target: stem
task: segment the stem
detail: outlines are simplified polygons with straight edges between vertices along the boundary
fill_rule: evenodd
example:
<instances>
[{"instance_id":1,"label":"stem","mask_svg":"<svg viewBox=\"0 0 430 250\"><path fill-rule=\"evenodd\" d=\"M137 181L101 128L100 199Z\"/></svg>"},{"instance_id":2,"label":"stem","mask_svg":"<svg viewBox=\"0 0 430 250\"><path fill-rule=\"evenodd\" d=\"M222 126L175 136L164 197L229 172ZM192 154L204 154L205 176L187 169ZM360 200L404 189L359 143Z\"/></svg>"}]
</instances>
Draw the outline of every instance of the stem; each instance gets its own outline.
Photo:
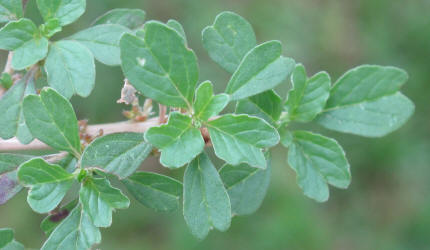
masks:
<instances>
[{"instance_id":1,"label":"stem","mask_svg":"<svg viewBox=\"0 0 430 250\"><path fill-rule=\"evenodd\" d=\"M155 117L148 120L144 122L135 123L127 121L123 122L111 123L105 124L89 125L86 130L86 133L93 136L99 135L99 131L102 130L104 135L115 133L128 132L133 132L142 133L151 127L158 126L158 122L159 118ZM13 138L8 140L4 140L0 139L0 152L11 151L39 150L51 150L53 149L39 140L35 140L31 143L27 145L24 145L19 142L17 138Z\"/></svg>"},{"instance_id":2,"label":"stem","mask_svg":"<svg viewBox=\"0 0 430 250\"><path fill-rule=\"evenodd\" d=\"M159 121L158 119L159 124L164 124L166 122L165 117L166 117L167 107L163 105L159 104Z\"/></svg>"},{"instance_id":3,"label":"stem","mask_svg":"<svg viewBox=\"0 0 430 250\"><path fill-rule=\"evenodd\" d=\"M12 66L12 64L13 52L9 52L5 67L3 72L5 73L12 74L14 72Z\"/></svg>"}]
</instances>

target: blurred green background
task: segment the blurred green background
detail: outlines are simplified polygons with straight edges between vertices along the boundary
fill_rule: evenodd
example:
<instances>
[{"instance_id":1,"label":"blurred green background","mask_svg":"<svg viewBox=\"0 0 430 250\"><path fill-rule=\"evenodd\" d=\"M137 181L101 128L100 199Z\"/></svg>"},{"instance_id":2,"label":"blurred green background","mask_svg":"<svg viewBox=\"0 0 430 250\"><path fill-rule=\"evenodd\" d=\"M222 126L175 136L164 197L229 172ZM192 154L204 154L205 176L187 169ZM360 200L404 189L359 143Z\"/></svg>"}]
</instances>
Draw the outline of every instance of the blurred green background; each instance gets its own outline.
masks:
<instances>
[{"instance_id":1,"label":"blurred green background","mask_svg":"<svg viewBox=\"0 0 430 250\"><path fill-rule=\"evenodd\" d=\"M188 37L189 46L194 49L199 59L201 73L200 80L211 79L219 93L224 88L230 76L210 60L201 43L201 30L212 22L217 14L224 10L234 11L246 18L254 27L259 42L276 39L282 41L285 54L304 64L310 75L322 70L329 72L334 80L348 69L361 64L376 64L397 66L409 71L410 79L402 91L416 103L416 112L407 125L389 136L379 139L370 139L325 131L317 126L305 126L314 131L324 133L337 139L343 146L352 167L353 182L348 190L331 189L331 196L328 202L320 204L306 198L296 184L294 172L286 165L286 150L281 148L274 149L273 178L267 197L259 211L253 215L233 219L232 226L227 233L212 232L206 240L199 242L191 236L179 211L171 214L156 213L134 202L128 210L115 212L113 227L102 231L104 240L98 248L103 250L166 249L245 249L249 250L272 249L340 249L430 249L430 15L430 0L395 1L391 0L361 0L357 1L333 0L225 0L217 1L183 0L89 0L87 6L87 12L74 24L65 28L61 36L66 36L88 26L96 17L113 8L141 8L147 12L147 19L167 20L172 18L182 22ZM73 98L79 119L89 119L90 123L108 122L122 120L121 111L127 107L115 103L119 97L123 77L120 69L97 64L97 87L88 99ZM25 201L25 192L21 192L19 196L0 208L0 227L14 227L18 240L32 248L40 247L45 238L38 226L43 216L33 213ZM41 19L36 10L35 0L30 0L27 15L40 23ZM144 164L143 169L156 169L164 171L153 158ZM284 96L289 87L279 88L280 93ZM1 63L6 60L6 53L0 53ZM181 171L170 174L181 179Z\"/></svg>"}]
</instances>

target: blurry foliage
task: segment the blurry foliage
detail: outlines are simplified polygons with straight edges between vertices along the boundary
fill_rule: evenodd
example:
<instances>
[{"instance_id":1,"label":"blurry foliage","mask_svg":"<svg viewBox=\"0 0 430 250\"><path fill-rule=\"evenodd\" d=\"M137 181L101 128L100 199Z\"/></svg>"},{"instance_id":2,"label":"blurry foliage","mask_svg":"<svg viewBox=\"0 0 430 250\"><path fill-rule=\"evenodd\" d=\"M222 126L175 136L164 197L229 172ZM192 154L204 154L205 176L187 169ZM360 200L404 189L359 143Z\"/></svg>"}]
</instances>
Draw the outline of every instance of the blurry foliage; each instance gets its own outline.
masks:
<instances>
[{"instance_id":1,"label":"blurry foliage","mask_svg":"<svg viewBox=\"0 0 430 250\"><path fill-rule=\"evenodd\" d=\"M212 1L190 0L89 0L86 14L62 33L65 37L86 26L98 16L113 8L141 8L147 12L148 20L153 19L164 21L172 18L181 21L189 38L189 45L198 53L201 72L200 80L214 79L215 91L223 90L228 80L228 74L210 60L202 46L200 31L211 23L216 14L224 10L232 10L246 18L253 26L260 40L280 39L284 45L285 54L308 66L309 75L324 69L332 74L334 79L348 69L363 63L397 66L406 69L411 79L402 91L416 103L416 114L402 129L384 138L371 140L354 136L341 136L332 132L327 134L336 138L345 148L352 167L353 182L348 190L333 190L330 201L321 205L305 197L295 184L295 174L285 166L285 149L277 149L274 159L273 177L270 189L261 209L251 217L235 218L228 234L212 233L204 242L199 242L192 237L179 213L167 214L154 212L133 201L129 210L114 213L115 223L111 229L102 231L104 239L100 249L209 249L413 249L427 249L430 243L428 233L430 229L430 199L428 193L430 189L430 107L429 103L430 83L430 21L429 17L430 2L426 0L394 1L390 0L370 0L352 1L330 0L228 0ZM121 119L121 111L126 107L115 103L119 99L122 82L122 74L119 68L97 64L97 85L90 98L84 99L75 96L73 100L79 119L89 119L90 123L115 121ZM42 219L26 205L24 191L19 196L5 206L0 207L0 227L14 226L17 239L27 246L40 246L44 238L42 231L37 227ZM29 17L38 19L34 0L29 2ZM143 168L157 168L156 161L149 159ZM5 61L6 54L2 52L0 62ZM322 127L311 127L317 133ZM285 97L286 89L279 89ZM174 174L182 175L181 170Z\"/></svg>"}]
</instances>

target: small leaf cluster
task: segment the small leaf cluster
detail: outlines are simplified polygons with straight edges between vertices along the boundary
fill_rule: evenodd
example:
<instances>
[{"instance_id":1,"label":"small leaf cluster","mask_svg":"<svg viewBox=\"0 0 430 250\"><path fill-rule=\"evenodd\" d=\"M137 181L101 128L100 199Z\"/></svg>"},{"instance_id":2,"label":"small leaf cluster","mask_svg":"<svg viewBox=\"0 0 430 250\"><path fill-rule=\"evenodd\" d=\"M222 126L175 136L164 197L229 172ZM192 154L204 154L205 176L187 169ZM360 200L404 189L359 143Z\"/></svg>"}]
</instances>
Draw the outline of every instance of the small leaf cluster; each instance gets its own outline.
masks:
<instances>
[{"instance_id":1,"label":"small leaf cluster","mask_svg":"<svg viewBox=\"0 0 430 250\"><path fill-rule=\"evenodd\" d=\"M36 0L45 23L38 27L30 20L23 17L21 2L0 0L0 21L8 22L0 31L0 48L14 52L12 67L24 76L12 86L0 100L0 137L6 139L16 136L22 143L29 143L35 138L64 153L65 157L55 160L48 156L33 157L22 155L0 154L0 204L4 204L24 187L28 189L27 203L37 213L50 213L40 226L48 237L41 249L88 249L101 241L100 228L110 227L114 210L128 208L131 202L122 189L147 207L160 211L174 211L182 207L185 221L193 235L200 239L205 238L211 229L226 231L230 226L233 215L250 215L260 207L270 183L272 164L269 150L279 144L288 148L288 164L296 172L298 184L306 196L320 202L326 201L329 196L329 185L339 188L347 188L351 181L350 167L343 150L336 140L308 131L290 129L290 124L315 122L330 130L370 137L383 136L401 127L414 112L414 105L408 98L399 92L408 77L406 72L398 68L372 65L363 65L348 71L333 84L328 72L321 72L309 77L303 65L284 55L280 41L269 41L258 44L252 26L243 17L231 12L224 12L218 15L213 23L202 31L202 42L211 59L232 75L224 92L216 95L212 81L200 81L197 57L189 47L183 27L175 19L164 23L157 21L145 21L145 11L122 9L112 10L96 20L91 27L59 41L48 41L52 36L81 16L85 9L85 0ZM88 96L93 89L95 76L94 58L107 65L120 65L126 78L141 95L169 109L167 122L150 128L144 133L117 133L98 137L88 145L82 143L77 118L69 100L73 95ZM144 160L153 153L160 154L160 165L170 169L186 168L182 182L167 176L138 170ZM13 233L6 229L0 232L0 245L19 244L13 240ZM293 86L285 97L276 92L275 87L288 83L288 78ZM208 153L212 147L215 156L226 163L217 170ZM74 185L79 187L71 199L65 198ZM39 90L36 86L37 81L44 81L47 86ZM233 113L226 108L229 104L236 106ZM120 187L112 186L112 180L119 180Z\"/></svg>"}]
</instances>

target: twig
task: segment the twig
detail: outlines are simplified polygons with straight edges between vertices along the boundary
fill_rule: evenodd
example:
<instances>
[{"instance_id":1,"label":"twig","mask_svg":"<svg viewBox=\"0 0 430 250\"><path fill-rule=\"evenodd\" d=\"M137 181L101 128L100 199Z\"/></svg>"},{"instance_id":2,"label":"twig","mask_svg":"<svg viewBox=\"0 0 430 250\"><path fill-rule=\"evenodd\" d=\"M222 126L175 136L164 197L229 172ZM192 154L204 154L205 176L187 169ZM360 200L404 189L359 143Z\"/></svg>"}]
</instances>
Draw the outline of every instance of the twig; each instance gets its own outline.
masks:
<instances>
[{"instance_id":1,"label":"twig","mask_svg":"<svg viewBox=\"0 0 430 250\"><path fill-rule=\"evenodd\" d=\"M97 136L100 132L101 129L105 135L108 134L124 132L133 132L142 133L151 127L160 125L158 122L159 118L157 117L148 120L144 122L137 123L129 122L130 121L113 123L93 125L88 125L86 132L87 134ZM22 144L15 138L7 140L0 139L0 152L11 151L39 150L47 150L51 149L49 146L38 140L36 140L31 143L27 145Z\"/></svg>"}]
</instances>

